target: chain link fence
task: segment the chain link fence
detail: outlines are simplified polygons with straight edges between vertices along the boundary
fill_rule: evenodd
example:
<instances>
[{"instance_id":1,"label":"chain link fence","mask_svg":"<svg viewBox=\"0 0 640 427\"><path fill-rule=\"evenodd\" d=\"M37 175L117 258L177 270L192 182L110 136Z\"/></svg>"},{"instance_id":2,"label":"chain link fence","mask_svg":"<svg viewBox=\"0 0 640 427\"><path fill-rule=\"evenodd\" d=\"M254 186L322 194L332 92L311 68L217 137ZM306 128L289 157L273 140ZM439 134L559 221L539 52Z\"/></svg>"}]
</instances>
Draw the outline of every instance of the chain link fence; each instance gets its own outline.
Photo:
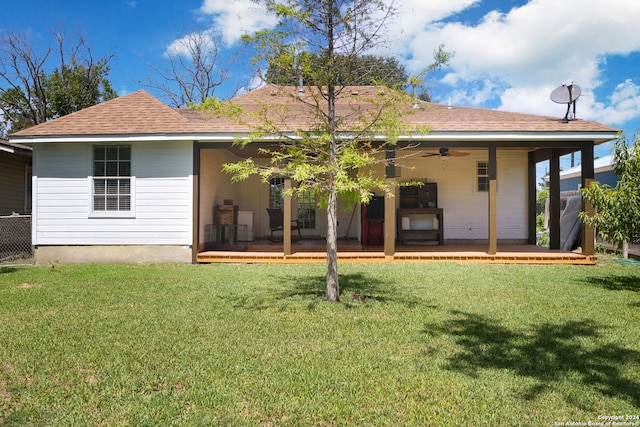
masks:
<instances>
[{"instance_id":1,"label":"chain link fence","mask_svg":"<svg viewBox=\"0 0 640 427\"><path fill-rule=\"evenodd\" d=\"M31 215L12 215L10 216L0 216L0 263L14 260L26 261L33 258L33 248L31 240Z\"/></svg>"}]
</instances>

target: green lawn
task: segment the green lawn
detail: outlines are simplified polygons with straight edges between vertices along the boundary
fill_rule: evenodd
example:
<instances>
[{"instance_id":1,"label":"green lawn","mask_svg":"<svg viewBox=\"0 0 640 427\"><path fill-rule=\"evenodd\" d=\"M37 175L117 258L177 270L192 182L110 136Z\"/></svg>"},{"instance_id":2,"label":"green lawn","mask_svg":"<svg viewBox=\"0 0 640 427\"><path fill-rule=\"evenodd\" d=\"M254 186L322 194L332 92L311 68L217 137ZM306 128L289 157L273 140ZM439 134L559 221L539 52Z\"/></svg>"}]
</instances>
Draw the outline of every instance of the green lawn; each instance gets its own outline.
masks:
<instances>
[{"instance_id":1,"label":"green lawn","mask_svg":"<svg viewBox=\"0 0 640 427\"><path fill-rule=\"evenodd\" d=\"M558 425L569 422L599 422L603 416L636 416L640 414L640 267L606 260L595 266L543 266L435 263L341 264L341 304L323 301L324 265L96 265L44 267L0 267L0 425L44 425L65 426L106 425L253 425L276 426L322 425L399 426Z\"/></svg>"}]
</instances>

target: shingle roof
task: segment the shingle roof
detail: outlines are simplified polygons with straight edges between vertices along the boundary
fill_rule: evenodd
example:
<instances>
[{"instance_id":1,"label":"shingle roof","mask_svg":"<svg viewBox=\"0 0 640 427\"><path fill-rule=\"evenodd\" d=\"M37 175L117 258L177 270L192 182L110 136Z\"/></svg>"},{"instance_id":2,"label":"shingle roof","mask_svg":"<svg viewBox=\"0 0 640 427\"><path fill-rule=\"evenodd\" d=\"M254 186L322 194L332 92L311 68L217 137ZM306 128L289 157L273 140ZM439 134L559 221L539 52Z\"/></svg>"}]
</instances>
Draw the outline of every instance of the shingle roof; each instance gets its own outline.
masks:
<instances>
[{"instance_id":1,"label":"shingle roof","mask_svg":"<svg viewBox=\"0 0 640 427\"><path fill-rule=\"evenodd\" d=\"M246 132L251 130L248 126L226 117L215 117L199 110L173 109L141 89L135 92L15 133L10 137L38 137L114 135L177 134L206 134ZM416 109L407 119L416 126L430 125L432 133L447 132L617 132L615 128L595 122L584 120L573 120L563 124L561 118L457 106L451 108L446 105L420 102L420 109ZM283 87L269 85L232 99L233 103L241 106L249 114L266 108L272 117L277 116L290 131L308 126L312 109L298 100L298 88L293 86ZM366 109L372 107L368 99L379 95L383 88L372 86L346 88L336 105L340 114L357 109ZM314 96L320 95L317 89L305 88L305 94L300 98L309 103L314 103ZM276 105L287 105L286 117L282 116Z\"/></svg>"},{"instance_id":2,"label":"shingle roof","mask_svg":"<svg viewBox=\"0 0 640 427\"><path fill-rule=\"evenodd\" d=\"M614 128L595 122L584 120L572 120L567 123L563 123L560 117L553 117L476 108L455 106L451 107L443 104L419 102L420 108L413 111L406 119L416 126L431 125L432 132L445 131L550 131L556 132L573 131L618 131ZM285 103L297 113L291 115L299 119L304 117L302 104L296 100L297 87L280 87L269 85L232 100L244 107L262 103L267 104ZM344 114L347 109L360 108L371 105L367 100L376 97L387 88L373 86L347 87L338 99L337 107L339 112ZM313 96L312 91L307 88L302 99L312 103ZM289 126L300 125L305 122L289 122Z\"/></svg>"},{"instance_id":3,"label":"shingle roof","mask_svg":"<svg viewBox=\"0 0 640 427\"><path fill-rule=\"evenodd\" d=\"M150 134L183 132L188 129L189 121L183 117L173 109L143 90L139 90L130 94L99 104L87 108L33 127L22 130L10 136L56 136L77 135Z\"/></svg>"}]
</instances>

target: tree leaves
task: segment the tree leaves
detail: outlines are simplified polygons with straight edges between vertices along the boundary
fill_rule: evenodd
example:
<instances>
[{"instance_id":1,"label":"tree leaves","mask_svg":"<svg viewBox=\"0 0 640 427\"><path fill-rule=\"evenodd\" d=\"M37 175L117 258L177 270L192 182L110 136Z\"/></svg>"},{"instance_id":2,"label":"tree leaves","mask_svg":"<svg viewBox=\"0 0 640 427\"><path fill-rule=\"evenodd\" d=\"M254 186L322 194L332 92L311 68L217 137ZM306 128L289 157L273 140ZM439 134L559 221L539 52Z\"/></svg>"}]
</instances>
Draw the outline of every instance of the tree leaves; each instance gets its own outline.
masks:
<instances>
[{"instance_id":1,"label":"tree leaves","mask_svg":"<svg viewBox=\"0 0 640 427\"><path fill-rule=\"evenodd\" d=\"M107 77L110 70L108 64L113 55L108 55L94 62L92 53L81 34L70 49L66 48L64 37L58 33L54 34L57 44L58 64L52 68L49 64L54 60L54 48L50 47L42 55L35 52L27 36L15 33L7 33L0 41L0 117L3 123L0 127L12 132L27 128L113 98L117 96Z\"/></svg>"},{"instance_id":2,"label":"tree leaves","mask_svg":"<svg viewBox=\"0 0 640 427\"><path fill-rule=\"evenodd\" d=\"M612 239L617 242L633 242L640 241L640 139L634 134L634 143L629 147L626 135L622 134L614 145L614 169L619 178L615 189L593 181L590 186L582 190L582 195L585 200L593 205L597 211L594 215L590 216L584 212L580 212L580 217L585 224L595 227L603 238Z\"/></svg>"}]
</instances>

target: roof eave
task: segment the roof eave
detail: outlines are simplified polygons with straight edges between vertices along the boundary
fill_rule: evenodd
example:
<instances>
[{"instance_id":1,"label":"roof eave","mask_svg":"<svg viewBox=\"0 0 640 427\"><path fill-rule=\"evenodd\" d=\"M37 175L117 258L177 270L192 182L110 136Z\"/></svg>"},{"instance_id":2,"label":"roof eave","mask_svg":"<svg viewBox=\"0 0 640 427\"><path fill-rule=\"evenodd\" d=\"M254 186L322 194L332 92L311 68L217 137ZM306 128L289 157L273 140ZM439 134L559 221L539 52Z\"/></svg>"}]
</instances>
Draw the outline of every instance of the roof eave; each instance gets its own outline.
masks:
<instances>
[{"instance_id":1,"label":"roof eave","mask_svg":"<svg viewBox=\"0 0 640 427\"><path fill-rule=\"evenodd\" d=\"M438 131L434 131L421 135L406 135L399 139L404 139L420 141L422 140L461 141L477 142L484 141L497 141L506 142L513 141L542 142L559 141L577 142L592 141L597 144L607 142L617 138L619 132L615 131L573 131L569 132L555 131Z\"/></svg>"},{"instance_id":2,"label":"roof eave","mask_svg":"<svg viewBox=\"0 0 640 427\"><path fill-rule=\"evenodd\" d=\"M113 142L132 141L193 141L199 139L195 134L175 133L142 133L138 134L114 134L104 135L100 134L92 135L39 135L17 136L9 136L11 142L18 142L25 145L30 145L42 143L60 142L75 143L96 143L105 142L109 143Z\"/></svg>"},{"instance_id":3,"label":"roof eave","mask_svg":"<svg viewBox=\"0 0 640 427\"><path fill-rule=\"evenodd\" d=\"M428 133L402 135L397 138L402 141L429 142L467 142L471 143L492 142L524 142L533 143L538 142L547 144L551 142L589 142L593 141L596 145L616 139L618 135L617 131L576 131L568 132L546 131L432 131ZM134 141L191 141L214 142L233 142L249 132L202 132L200 133L159 133L74 135L32 135L24 136L18 135L10 136L10 142L29 145L54 142L87 143ZM283 137L274 136L261 139L266 142L272 142ZM293 131L282 135L287 138L297 138ZM373 139L385 140L384 134Z\"/></svg>"}]
</instances>

